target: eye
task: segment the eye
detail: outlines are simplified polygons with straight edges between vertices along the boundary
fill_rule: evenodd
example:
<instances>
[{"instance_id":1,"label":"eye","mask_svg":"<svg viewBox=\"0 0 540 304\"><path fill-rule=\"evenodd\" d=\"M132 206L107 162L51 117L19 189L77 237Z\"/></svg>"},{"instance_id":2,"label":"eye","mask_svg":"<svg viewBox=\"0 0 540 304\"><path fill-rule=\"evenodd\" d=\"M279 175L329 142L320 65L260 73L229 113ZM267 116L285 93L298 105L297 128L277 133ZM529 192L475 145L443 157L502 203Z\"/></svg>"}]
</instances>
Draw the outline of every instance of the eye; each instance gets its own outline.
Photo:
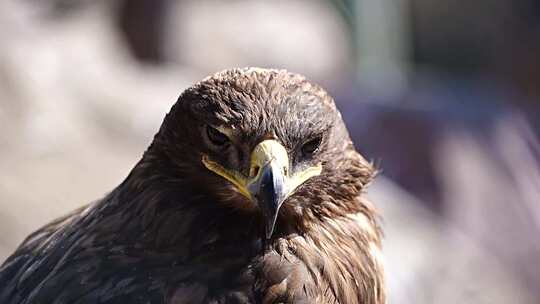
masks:
<instances>
[{"instance_id":1,"label":"eye","mask_svg":"<svg viewBox=\"0 0 540 304\"><path fill-rule=\"evenodd\" d=\"M206 128L206 132L207 136L211 143L217 146L223 146L230 142L229 138L224 134L215 128L207 125Z\"/></svg>"},{"instance_id":2,"label":"eye","mask_svg":"<svg viewBox=\"0 0 540 304\"><path fill-rule=\"evenodd\" d=\"M319 147L322 141L322 136L318 136L310 140L305 143L304 144L301 149L303 155L308 156L314 153Z\"/></svg>"}]
</instances>

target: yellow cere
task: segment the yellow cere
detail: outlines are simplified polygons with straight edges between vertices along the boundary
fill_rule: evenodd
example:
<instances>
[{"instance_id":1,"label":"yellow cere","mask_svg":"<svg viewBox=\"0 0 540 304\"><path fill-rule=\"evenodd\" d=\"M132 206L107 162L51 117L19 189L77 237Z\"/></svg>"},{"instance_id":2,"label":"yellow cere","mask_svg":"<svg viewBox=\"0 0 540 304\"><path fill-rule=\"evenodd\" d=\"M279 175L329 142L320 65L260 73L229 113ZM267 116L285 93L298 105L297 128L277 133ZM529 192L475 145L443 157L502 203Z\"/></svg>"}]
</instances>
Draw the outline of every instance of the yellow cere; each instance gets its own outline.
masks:
<instances>
[{"instance_id":1,"label":"yellow cere","mask_svg":"<svg viewBox=\"0 0 540 304\"><path fill-rule=\"evenodd\" d=\"M252 200L252 196L249 191L249 185L256 182L262 170L265 166L271 166L274 171L283 174L287 196L291 194L295 189L310 178L321 174L323 167L319 164L315 166L306 168L290 177L289 162L288 155L286 149L276 140L271 139L265 140L260 143L253 149L250 160L250 166L249 177L247 177L239 171L228 169L214 161L209 159L207 155L203 155L202 163L210 170L226 179L236 186L240 193Z\"/></svg>"}]
</instances>

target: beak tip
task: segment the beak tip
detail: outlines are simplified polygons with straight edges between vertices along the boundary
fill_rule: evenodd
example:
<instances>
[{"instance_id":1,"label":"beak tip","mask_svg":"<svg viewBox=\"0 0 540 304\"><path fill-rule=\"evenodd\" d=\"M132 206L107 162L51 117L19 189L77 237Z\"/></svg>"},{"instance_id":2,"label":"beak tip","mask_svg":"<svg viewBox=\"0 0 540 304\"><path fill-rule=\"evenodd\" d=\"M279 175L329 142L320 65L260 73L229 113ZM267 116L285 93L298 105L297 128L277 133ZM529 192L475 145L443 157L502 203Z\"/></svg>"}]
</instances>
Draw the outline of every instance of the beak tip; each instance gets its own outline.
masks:
<instances>
[{"instance_id":1,"label":"beak tip","mask_svg":"<svg viewBox=\"0 0 540 304\"><path fill-rule=\"evenodd\" d=\"M267 240L271 238L273 234L275 229L275 225L277 218L277 212L274 214L270 215L266 215L265 232L265 236Z\"/></svg>"}]
</instances>

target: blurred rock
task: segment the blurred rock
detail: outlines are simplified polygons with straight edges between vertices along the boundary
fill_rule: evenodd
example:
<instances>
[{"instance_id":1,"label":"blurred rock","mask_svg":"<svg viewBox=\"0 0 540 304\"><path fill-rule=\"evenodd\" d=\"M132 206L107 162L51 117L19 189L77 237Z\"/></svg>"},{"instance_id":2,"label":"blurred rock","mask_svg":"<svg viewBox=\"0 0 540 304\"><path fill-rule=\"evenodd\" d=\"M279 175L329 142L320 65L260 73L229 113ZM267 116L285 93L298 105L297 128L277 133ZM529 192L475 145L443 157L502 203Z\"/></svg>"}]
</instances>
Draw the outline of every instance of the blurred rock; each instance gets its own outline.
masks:
<instances>
[{"instance_id":1,"label":"blurred rock","mask_svg":"<svg viewBox=\"0 0 540 304\"><path fill-rule=\"evenodd\" d=\"M331 80L335 81L348 75L347 71L352 68L350 62L352 58L350 40L347 31L346 25L328 1L297 0L259 1L221 1L213 0L193 1L178 1L176 6L170 10L168 17L170 24L167 28L165 41L169 58L176 62L202 70L206 74L231 67L252 66L283 68L306 75L315 80L325 82Z\"/></svg>"}]
</instances>

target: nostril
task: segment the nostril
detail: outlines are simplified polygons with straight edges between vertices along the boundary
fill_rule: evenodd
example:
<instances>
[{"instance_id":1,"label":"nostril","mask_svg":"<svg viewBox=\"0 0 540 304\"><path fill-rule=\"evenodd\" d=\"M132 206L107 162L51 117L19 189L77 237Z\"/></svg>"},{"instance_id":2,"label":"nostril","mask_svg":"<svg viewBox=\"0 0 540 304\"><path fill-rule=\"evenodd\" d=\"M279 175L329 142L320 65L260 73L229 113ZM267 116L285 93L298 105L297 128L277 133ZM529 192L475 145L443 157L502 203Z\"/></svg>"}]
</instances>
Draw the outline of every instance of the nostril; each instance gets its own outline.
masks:
<instances>
[{"instance_id":1,"label":"nostril","mask_svg":"<svg viewBox=\"0 0 540 304\"><path fill-rule=\"evenodd\" d=\"M257 176L258 172L259 173L260 168L257 164L256 166L253 166L250 171L250 176L253 177Z\"/></svg>"},{"instance_id":2,"label":"nostril","mask_svg":"<svg viewBox=\"0 0 540 304\"><path fill-rule=\"evenodd\" d=\"M286 166L283 167L283 172L285 176L288 176L288 170Z\"/></svg>"}]
</instances>

